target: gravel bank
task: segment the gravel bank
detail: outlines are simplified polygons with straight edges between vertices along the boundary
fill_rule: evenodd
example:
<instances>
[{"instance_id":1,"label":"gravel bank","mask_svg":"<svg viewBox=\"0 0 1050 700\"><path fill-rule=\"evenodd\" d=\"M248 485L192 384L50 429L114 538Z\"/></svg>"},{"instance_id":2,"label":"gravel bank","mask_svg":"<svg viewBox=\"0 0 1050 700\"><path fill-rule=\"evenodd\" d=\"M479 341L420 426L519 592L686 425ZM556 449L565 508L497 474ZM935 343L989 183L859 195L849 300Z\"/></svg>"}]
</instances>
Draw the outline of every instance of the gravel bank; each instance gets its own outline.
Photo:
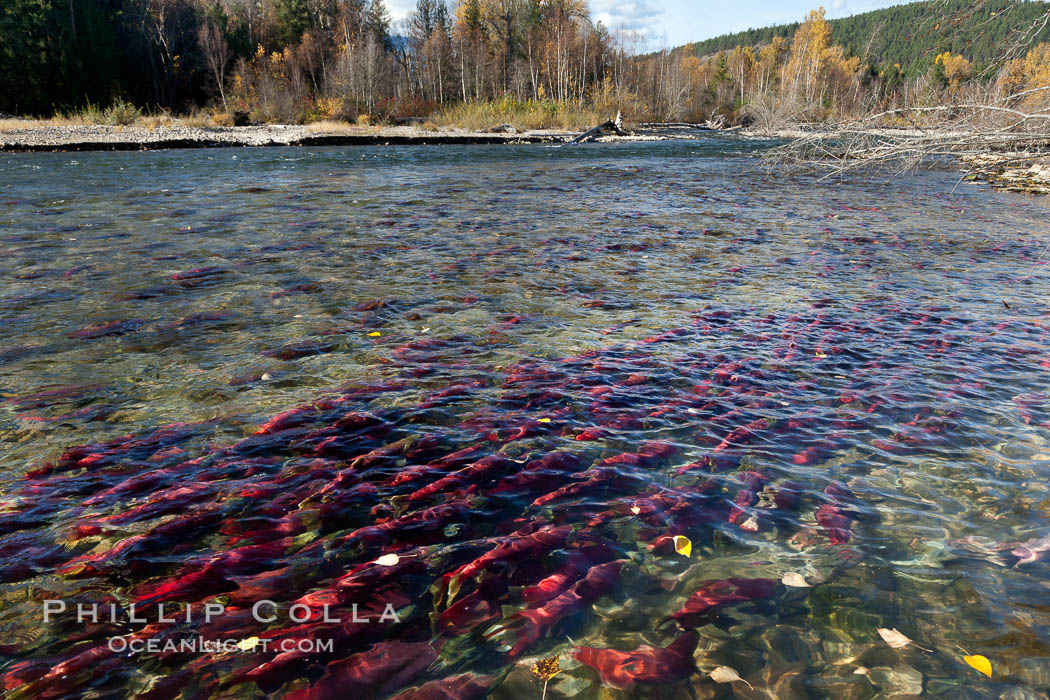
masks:
<instances>
[{"instance_id":1,"label":"gravel bank","mask_svg":"<svg viewBox=\"0 0 1050 700\"><path fill-rule=\"evenodd\" d=\"M1033 156L1032 154L1004 152L967 157L962 159L971 172L965 178L971 180L988 181L994 188L1010 191L1046 195L1050 194L1050 156Z\"/></svg>"},{"instance_id":2,"label":"gravel bank","mask_svg":"<svg viewBox=\"0 0 1050 700\"><path fill-rule=\"evenodd\" d=\"M129 126L44 126L34 125L23 128L7 128L0 131L0 151L78 151L101 150L142 150L179 148L343 145L556 143L570 135L563 132L541 131L518 133L488 133L457 130L425 131L412 127L390 127L384 128L350 127L336 131L316 131L304 126L276 125L220 128L168 127L149 128Z\"/></svg>"}]
</instances>

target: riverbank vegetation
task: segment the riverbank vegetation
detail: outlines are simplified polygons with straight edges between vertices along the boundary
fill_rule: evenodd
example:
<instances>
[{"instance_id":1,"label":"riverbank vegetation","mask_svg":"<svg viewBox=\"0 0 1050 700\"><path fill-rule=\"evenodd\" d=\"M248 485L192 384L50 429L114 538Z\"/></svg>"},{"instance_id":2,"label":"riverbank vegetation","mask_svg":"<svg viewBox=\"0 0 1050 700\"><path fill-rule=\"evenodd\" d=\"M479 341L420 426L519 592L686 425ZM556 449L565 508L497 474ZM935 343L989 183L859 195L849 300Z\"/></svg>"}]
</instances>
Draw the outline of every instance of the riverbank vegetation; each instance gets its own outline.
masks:
<instances>
[{"instance_id":1,"label":"riverbank vegetation","mask_svg":"<svg viewBox=\"0 0 1050 700\"><path fill-rule=\"evenodd\" d=\"M1050 108L1050 4L996 0L968 3L946 0L902 6L830 22L816 9L801 24L757 30L654 53L645 53L643 37L593 22L585 0L420 0L406 21L393 25L383 0L102 0L88 4L61 0L10 0L0 19L0 112L57 119L57 123L162 124L175 113L200 126L228 126L248 122L283 123L337 122L359 124L412 123L480 129L508 123L518 129L575 128L596 124L620 110L629 120L747 123L770 131L794 124L873 118L872 125L914 127L944 119L945 113L979 104L982 119L1010 119L1012 109L1038 115ZM1025 129L1046 128L1045 118L1025 118Z\"/></svg>"}]
</instances>

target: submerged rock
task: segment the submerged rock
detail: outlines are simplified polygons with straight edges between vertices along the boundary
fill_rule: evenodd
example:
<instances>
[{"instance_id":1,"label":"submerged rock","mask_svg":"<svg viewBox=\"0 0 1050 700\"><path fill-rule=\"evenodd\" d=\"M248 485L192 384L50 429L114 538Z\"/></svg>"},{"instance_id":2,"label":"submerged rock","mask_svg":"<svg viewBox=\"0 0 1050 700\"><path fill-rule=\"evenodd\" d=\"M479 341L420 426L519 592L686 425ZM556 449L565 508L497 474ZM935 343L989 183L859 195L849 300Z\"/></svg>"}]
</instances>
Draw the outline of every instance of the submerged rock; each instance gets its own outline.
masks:
<instances>
[{"instance_id":1,"label":"submerged rock","mask_svg":"<svg viewBox=\"0 0 1050 700\"><path fill-rule=\"evenodd\" d=\"M923 674L911 666L904 665L892 668L886 667L872 668L868 674L869 680L881 690L889 695L918 696L923 693L924 681Z\"/></svg>"}]
</instances>

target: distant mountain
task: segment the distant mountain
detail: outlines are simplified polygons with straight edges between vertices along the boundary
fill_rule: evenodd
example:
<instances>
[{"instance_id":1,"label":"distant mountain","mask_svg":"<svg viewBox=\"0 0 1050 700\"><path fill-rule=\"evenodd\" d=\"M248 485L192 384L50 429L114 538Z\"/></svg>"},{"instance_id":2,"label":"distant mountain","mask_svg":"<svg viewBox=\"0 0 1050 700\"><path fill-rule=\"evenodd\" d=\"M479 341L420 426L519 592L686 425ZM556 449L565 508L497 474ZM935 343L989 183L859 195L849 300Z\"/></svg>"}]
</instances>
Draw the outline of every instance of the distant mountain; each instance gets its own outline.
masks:
<instances>
[{"instance_id":1,"label":"distant mountain","mask_svg":"<svg viewBox=\"0 0 1050 700\"><path fill-rule=\"evenodd\" d=\"M937 54L946 51L963 55L980 68L994 61L1011 42L1021 39L1050 9L1049 2L1018 2L1014 0L981 0L977 2L957 0L941 0L900 5L841 19L830 20L833 43L844 46L848 54L866 58L876 66L900 65L907 76L927 72ZM798 23L749 30L717 37L676 48L675 53L694 54L702 57L735 47L765 45L775 36L790 38L798 27ZM1050 26L1045 26L1034 38L1036 43L1050 40Z\"/></svg>"}]
</instances>

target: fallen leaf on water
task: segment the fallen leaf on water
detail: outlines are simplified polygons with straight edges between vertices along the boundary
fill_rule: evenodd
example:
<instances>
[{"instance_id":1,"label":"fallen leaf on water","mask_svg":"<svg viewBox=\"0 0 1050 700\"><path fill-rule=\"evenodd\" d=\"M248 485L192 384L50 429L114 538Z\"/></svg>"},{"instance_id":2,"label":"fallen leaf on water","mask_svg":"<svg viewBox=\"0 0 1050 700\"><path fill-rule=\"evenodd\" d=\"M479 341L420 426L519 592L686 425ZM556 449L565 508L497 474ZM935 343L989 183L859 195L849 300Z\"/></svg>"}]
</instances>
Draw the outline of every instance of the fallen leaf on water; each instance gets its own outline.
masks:
<instances>
[{"instance_id":1,"label":"fallen leaf on water","mask_svg":"<svg viewBox=\"0 0 1050 700\"><path fill-rule=\"evenodd\" d=\"M828 357L827 355L821 352L817 352L815 355L816 358L820 358L823 359Z\"/></svg>"},{"instance_id":2,"label":"fallen leaf on water","mask_svg":"<svg viewBox=\"0 0 1050 700\"><path fill-rule=\"evenodd\" d=\"M641 513L641 508L638 506L632 506L630 510L633 514L637 515Z\"/></svg>"},{"instance_id":3,"label":"fallen leaf on water","mask_svg":"<svg viewBox=\"0 0 1050 700\"><path fill-rule=\"evenodd\" d=\"M877 631L880 636L891 648L898 649L904 649L913 642L910 639L896 629L878 628Z\"/></svg>"},{"instance_id":4,"label":"fallen leaf on water","mask_svg":"<svg viewBox=\"0 0 1050 700\"><path fill-rule=\"evenodd\" d=\"M709 673L711 679L720 684L736 682L744 682L750 689L754 689L749 682L741 678L736 670L727 666L719 666Z\"/></svg>"},{"instance_id":5,"label":"fallen leaf on water","mask_svg":"<svg viewBox=\"0 0 1050 700\"><path fill-rule=\"evenodd\" d=\"M691 541L688 537L677 535L672 538L674 543L675 551L682 556L689 557L691 554L692 545Z\"/></svg>"},{"instance_id":6,"label":"fallen leaf on water","mask_svg":"<svg viewBox=\"0 0 1050 700\"><path fill-rule=\"evenodd\" d=\"M795 572L788 572L782 577L781 582L786 586L799 588L810 587L803 576Z\"/></svg>"},{"instance_id":7,"label":"fallen leaf on water","mask_svg":"<svg viewBox=\"0 0 1050 700\"><path fill-rule=\"evenodd\" d=\"M449 581L447 593L448 595L447 605L450 606L460 590L462 583L460 575L456 575Z\"/></svg>"},{"instance_id":8,"label":"fallen leaf on water","mask_svg":"<svg viewBox=\"0 0 1050 700\"><path fill-rule=\"evenodd\" d=\"M381 336L381 332L376 331L376 332L367 333L368 337L379 337Z\"/></svg>"},{"instance_id":9,"label":"fallen leaf on water","mask_svg":"<svg viewBox=\"0 0 1050 700\"><path fill-rule=\"evenodd\" d=\"M395 552L390 554L387 554L380 557L375 561L376 565L388 567L396 565L399 561L399 557Z\"/></svg>"},{"instance_id":10,"label":"fallen leaf on water","mask_svg":"<svg viewBox=\"0 0 1050 700\"><path fill-rule=\"evenodd\" d=\"M538 660L531 668L532 673L541 679L547 681L554 677L561 670L557 656Z\"/></svg>"},{"instance_id":11,"label":"fallen leaf on water","mask_svg":"<svg viewBox=\"0 0 1050 700\"><path fill-rule=\"evenodd\" d=\"M540 418L536 420L538 421L536 422L543 423L550 423L552 419L548 418Z\"/></svg>"},{"instance_id":12,"label":"fallen leaf on water","mask_svg":"<svg viewBox=\"0 0 1050 700\"><path fill-rule=\"evenodd\" d=\"M924 651L931 651L917 645L897 629L878 628L877 631L882 638L891 648L898 649L903 649L910 645L914 645L918 648Z\"/></svg>"},{"instance_id":13,"label":"fallen leaf on water","mask_svg":"<svg viewBox=\"0 0 1050 700\"><path fill-rule=\"evenodd\" d=\"M983 674L989 677L992 677L992 669L991 662L984 655L969 655L964 657L964 661L973 668Z\"/></svg>"}]
</instances>

